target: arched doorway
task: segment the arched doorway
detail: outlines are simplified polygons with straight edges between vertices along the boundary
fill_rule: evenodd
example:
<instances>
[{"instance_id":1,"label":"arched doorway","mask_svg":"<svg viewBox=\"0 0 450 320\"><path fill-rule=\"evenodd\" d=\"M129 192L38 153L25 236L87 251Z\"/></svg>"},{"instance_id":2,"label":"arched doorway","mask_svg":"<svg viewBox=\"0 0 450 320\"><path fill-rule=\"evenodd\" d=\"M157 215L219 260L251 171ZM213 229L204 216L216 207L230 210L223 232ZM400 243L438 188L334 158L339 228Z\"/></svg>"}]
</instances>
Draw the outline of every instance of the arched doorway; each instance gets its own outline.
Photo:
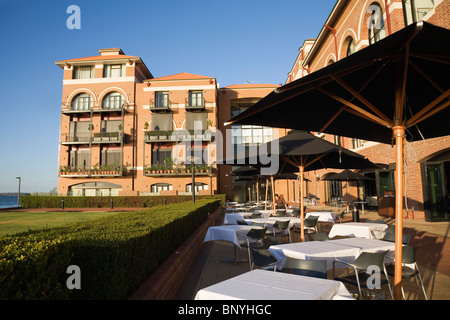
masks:
<instances>
[{"instance_id":1,"label":"arched doorway","mask_svg":"<svg viewBox=\"0 0 450 320\"><path fill-rule=\"evenodd\" d=\"M99 182L95 181L93 182L89 182L77 184L70 186L68 192L68 196L118 196L120 191L123 189L121 185L105 182Z\"/></svg>"}]
</instances>

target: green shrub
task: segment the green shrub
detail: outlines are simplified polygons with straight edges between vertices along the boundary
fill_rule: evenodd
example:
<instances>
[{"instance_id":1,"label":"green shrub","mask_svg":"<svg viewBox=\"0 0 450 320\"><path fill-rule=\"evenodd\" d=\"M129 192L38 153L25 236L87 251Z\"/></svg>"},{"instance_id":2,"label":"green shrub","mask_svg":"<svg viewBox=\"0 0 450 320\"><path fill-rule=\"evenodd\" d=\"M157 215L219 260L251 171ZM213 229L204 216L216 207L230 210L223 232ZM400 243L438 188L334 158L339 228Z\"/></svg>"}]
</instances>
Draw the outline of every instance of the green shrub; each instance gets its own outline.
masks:
<instances>
[{"instance_id":1,"label":"green shrub","mask_svg":"<svg viewBox=\"0 0 450 320\"><path fill-rule=\"evenodd\" d=\"M207 217L209 213L219 207L220 201L202 199L195 203L189 202L161 205L139 211L127 212L86 222L38 231L33 231L19 235L0 239L0 299L125 299L131 295L145 279L149 277L195 230ZM68 265L77 265L81 271L81 289L68 290L65 282L69 276L66 272Z\"/></svg>"},{"instance_id":2,"label":"green shrub","mask_svg":"<svg viewBox=\"0 0 450 320\"><path fill-rule=\"evenodd\" d=\"M64 200L64 208L110 208L112 199L114 207L143 208L164 204L164 200L168 204L184 202L191 200L192 196L119 196L111 197L99 196L97 197L85 196L21 196L20 199L21 206L26 209L35 208L61 208L61 201ZM225 203L225 195L219 194L221 195L205 196L197 196L196 199L221 199L221 204Z\"/></svg>"}]
</instances>

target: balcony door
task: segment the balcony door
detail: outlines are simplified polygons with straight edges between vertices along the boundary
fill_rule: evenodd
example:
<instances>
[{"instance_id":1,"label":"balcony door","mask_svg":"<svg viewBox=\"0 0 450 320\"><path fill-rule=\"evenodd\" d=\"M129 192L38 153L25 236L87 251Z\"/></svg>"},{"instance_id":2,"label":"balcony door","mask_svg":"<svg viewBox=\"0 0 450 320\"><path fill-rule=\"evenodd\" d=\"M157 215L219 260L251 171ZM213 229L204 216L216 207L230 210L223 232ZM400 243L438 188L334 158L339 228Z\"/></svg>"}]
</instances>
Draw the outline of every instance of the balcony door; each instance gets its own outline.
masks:
<instances>
[{"instance_id":1,"label":"balcony door","mask_svg":"<svg viewBox=\"0 0 450 320\"><path fill-rule=\"evenodd\" d=\"M450 207L449 189L450 167L450 161L445 162L427 163L422 163L423 183L425 215L425 219L428 221L441 221L449 219Z\"/></svg>"}]
</instances>

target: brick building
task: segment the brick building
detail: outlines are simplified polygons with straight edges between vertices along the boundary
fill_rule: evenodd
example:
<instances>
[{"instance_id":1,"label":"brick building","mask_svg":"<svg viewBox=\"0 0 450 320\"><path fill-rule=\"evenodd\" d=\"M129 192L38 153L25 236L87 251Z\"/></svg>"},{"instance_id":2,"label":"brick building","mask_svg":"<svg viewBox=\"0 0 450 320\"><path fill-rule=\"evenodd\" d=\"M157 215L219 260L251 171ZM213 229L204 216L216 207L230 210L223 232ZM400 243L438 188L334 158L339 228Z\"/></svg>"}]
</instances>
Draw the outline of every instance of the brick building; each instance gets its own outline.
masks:
<instances>
[{"instance_id":1,"label":"brick building","mask_svg":"<svg viewBox=\"0 0 450 320\"><path fill-rule=\"evenodd\" d=\"M120 48L99 49L101 55L57 61L56 64L64 70L63 82L60 136L58 194L79 196L110 195L176 195L191 194L193 181L191 171L195 169L195 181L194 188L197 194L206 195L226 192L231 200L232 195L231 166L219 164L216 155L218 145L214 140L218 133L218 129L223 130L223 123L234 112L240 112L272 91L277 85L267 84L236 85L220 88L214 77L183 73L154 78L141 58L125 55ZM271 140L273 129L250 126L242 129L243 134L250 135L246 141L247 145ZM227 143L232 143L232 137L223 136Z\"/></svg>"},{"instance_id":2,"label":"brick building","mask_svg":"<svg viewBox=\"0 0 450 320\"><path fill-rule=\"evenodd\" d=\"M371 0L360 1L352 0L339 0L335 5L315 40L306 40L299 50L298 56L288 75L287 83L320 69L357 51L395 32L420 19L450 30L450 1L442 0L381 0L377 1ZM450 135L406 144L405 159L405 193L406 218L423 219L434 221L448 219L450 211ZM346 182L317 182L317 179L322 177L328 172L323 170L307 175L311 181L308 189L310 196L319 198L322 203L330 202L333 198L344 197L347 201L366 200L371 205L378 205L377 201L395 189L393 175L395 168L395 150L389 145L356 139L334 136L327 134L324 138L368 157L372 162L386 165L386 169L363 173L375 180L357 188L355 182L350 182L349 188L345 189Z\"/></svg>"}]
</instances>

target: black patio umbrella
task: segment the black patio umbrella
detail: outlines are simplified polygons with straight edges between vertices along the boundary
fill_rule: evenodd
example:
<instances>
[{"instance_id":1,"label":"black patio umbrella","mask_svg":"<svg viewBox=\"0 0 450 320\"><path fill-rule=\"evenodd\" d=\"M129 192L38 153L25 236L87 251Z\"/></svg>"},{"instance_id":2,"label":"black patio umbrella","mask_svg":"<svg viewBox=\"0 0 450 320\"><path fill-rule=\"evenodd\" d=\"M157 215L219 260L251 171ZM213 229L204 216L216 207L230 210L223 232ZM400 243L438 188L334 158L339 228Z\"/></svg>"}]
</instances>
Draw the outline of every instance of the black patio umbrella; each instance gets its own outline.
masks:
<instances>
[{"instance_id":1,"label":"black patio umbrella","mask_svg":"<svg viewBox=\"0 0 450 320\"><path fill-rule=\"evenodd\" d=\"M361 181L368 180L373 181L374 179L352 171L347 169L346 169L339 173L335 173L325 176L327 177L322 178L322 180L335 181L346 181L348 186L348 181L357 181L358 184L360 180ZM347 190L347 185L346 188Z\"/></svg>"},{"instance_id":2,"label":"black patio umbrella","mask_svg":"<svg viewBox=\"0 0 450 320\"><path fill-rule=\"evenodd\" d=\"M403 199L403 144L406 137L410 141L442 136L450 134L450 127L447 122L450 117L450 30L419 21L347 57L297 80L278 88L253 106L234 118L229 123L249 124L317 131L343 136L363 139L396 145L396 207L395 292L395 299L401 299L402 223Z\"/></svg>"},{"instance_id":3,"label":"black patio umbrella","mask_svg":"<svg viewBox=\"0 0 450 320\"><path fill-rule=\"evenodd\" d=\"M376 168L378 167L363 156L318 137L306 131L296 130L290 132L285 136L267 143L261 146L261 150L270 150L276 152L270 156L275 159L279 159L279 165L275 168L271 168L271 175L290 173L299 173L299 185L300 197L299 201L300 211L300 216L303 222L304 217L303 184L304 179L303 175L305 171L309 171L327 168L345 169L346 168L360 169L367 168ZM238 163L248 162L253 158L249 158L248 154L243 154L236 157ZM255 163L253 167L270 170L265 166L260 163ZM301 231L301 240L304 241L304 231L302 226Z\"/></svg>"}]
</instances>

